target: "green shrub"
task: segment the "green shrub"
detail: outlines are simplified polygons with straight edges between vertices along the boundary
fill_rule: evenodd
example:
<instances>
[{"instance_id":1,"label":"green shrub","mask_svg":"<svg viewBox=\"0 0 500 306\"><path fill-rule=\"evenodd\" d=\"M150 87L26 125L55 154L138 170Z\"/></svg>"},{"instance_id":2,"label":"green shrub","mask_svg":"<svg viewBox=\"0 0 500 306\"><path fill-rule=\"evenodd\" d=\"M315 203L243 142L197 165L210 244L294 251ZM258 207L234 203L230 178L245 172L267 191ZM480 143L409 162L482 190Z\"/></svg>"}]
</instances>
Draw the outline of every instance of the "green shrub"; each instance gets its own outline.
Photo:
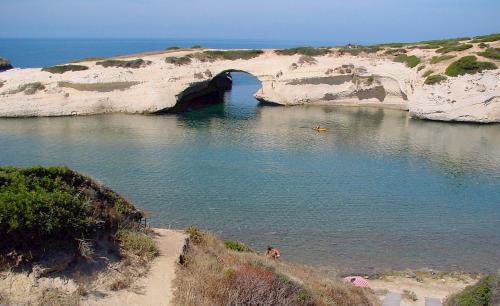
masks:
<instances>
[{"instance_id":1,"label":"green shrub","mask_svg":"<svg viewBox=\"0 0 500 306\"><path fill-rule=\"evenodd\" d=\"M394 61L404 63L409 67L412 68L416 67L420 62L420 58L414 55L410 56L407 56L406 54L402 54L395 57Z\"/></svg>"},{"instance_id":2,"label":"green shrub","mask_svg":"<svg viewBox=\"0 0 500 306\"><path fill-rule=\"evenodd\" d=\"M446 70L445 74L454 77L459 75L470 74L474 74L480 72L484 70L490 70L497 69L497 67L494 63L488 62L483 62L477 61L477 56L465 56L454 62L449 65Z\"/></svg>"},{"instance_id":3,"label":"green shrub","mask_svg":"<svg viewBox=\"0 0 500 306\"><path fill-rule=\"evenodd\" d=\"M424 82L427 85L431 85L438 84L447 79L447 77L443 75L429 75Z\"/></svg>"},{"instance_id":4,"label":"green shrub","mask_svg":"<svg viewBox=\"0 0 500 306\"><path fill-rule=\"evenodd\" d=\"M500 39L500 33L493 33L495 34L491 34L482 36L477 36L473 38L472 43L481 43L499 41Z\"/></svg>"},{"instance_id":5,"label":"green shrub","mask_svg":"<svg viewBox=\"0 0 500 306\"><path fill-rule=\"evenodd\" d=\"M95 183L90 179L64 167L38 167L26 168L0 167L0 234L2 241L0 248L0 257L4 250L29 248L30 252L38 247L48 246L52 242L66 242L70 245L74 244L76 238L83 239L91 236L99 231L116 229L121 222L136 221L142 219L142 214L134 209L132 205L110 190ZM114 206L119 200L123 211L128 207L126 216L117 211Z\"/></svg>"},{"instance_id":6,"label":"green shrub","mask_svg":"<svg viewBox=\"0 0 500 306\"><path fill-rule=\"evenodd\" d=\"M212 51L210 50L202 52L188 55L190 57L192 57L204 62L208 61L225 60L235 60L242 59L246 60L260 56L264 52L261 50L229 50L225 51L217 50Z\"/></svg>"},{"instance_id":7,"label":"green shrub","mask_svg":"<svg viewBox=\"0 0 500 306\"><path fill-rule=\"evenodd\" d=\"M298 47L285 49L275 50L275 53L279 55L296 55L296 54L308 56L320 56L328 54L331 52L329 48L319 48L309 47L305 46L307 47Z\"/></svg>"},{"instance_id":8,"label":"green shrub","mask_svg":"<svg viewBox=\"0 0 500 306\"><path fill-rule=\"evenodd\" d=\"M170 51L171 50L178 50L182 48L178 46L170 46L172 47L168 47L164 50Z\"/></svg>"},{"instance_id":9,"label":"green shrub","mask_svg":"<svg viewBox=\"0 0 500 306\"><path fill-rule=\"evenodd\" d=\"M436 52L445 54L446 53L453 52L457 52L466 50L471 48L474 46L471 44L454 44L450 45L446 45L436 50Z\"/></svg>"},{"instance_id":10,"label":"green shrub","mask_svg":"<svg viewBox=\"0 0 500 306\"><path fill-rule=\"evenodd\" d=\"M203 233L197 226L193 225L184 230L189 236L191 241L196 244L198 244L202 242L203 240Z\"/></svg>"},{"instance_id":11,"label":"green shrub","mask_svg":"<svg viewBox=\"0 0 500 306\"><path fill-rule=\"evenodd\" d=\"M71 61L71 63L89 62L101 61L107 59L104 57L88 57L86 58L85 58L77 60Z\"/></svg>"},{"instance_id":12,"label":"green shrub","mask_svg":"<svg viewBox=\"0 0 500 306\"><path fill-rule=\"evenodd\" d=\"M451 59L455 57L454 55L442 55L440 56L433 56L430 62L432 64L437 64L437 63Z\"/></svg>"},{"instance_id":13,"label":"green shrub","mask_svg":"<svg viewBox=\"0 0 500 306\"><path fill-rule=\"evenodd\" d=\"M500 302L500 276L489 275L480 280L477 284L466 287L462 292L455 294L451 296L446 300L445 305L450 306L480 306L499 305L496 303Z\"/></svg>"},{"instance_id":14,"label":"green shrub","mask_svg":"<svg viewBox=\"0 0 500 306\"><path fill-rule=\"evenodd\" d=\"M194 45L190 48L193 49L201 49L205 48L201 45L197 44L195 45Z\"/></svg>"},{"instance_id":15,"label":"green shrub","mask_svg":"<svg viewBox=\"0 0 500 306\"><path fill-rule=\"evenodd\" d=\"M407 50L402 48L398 48L394 49L389 49L384 52L384 54L390 55L394 55L403 53L407 53Z\"/></svg>"},{"instance_id":16,"label":"green shrub","mask_svg":"<svg viewBox=\"0 0 500 306\"><path fill-rule=\"evenodd\" d=\"M80 65L75 65L69 64L71 65L58 65L50 67L46 67L41 70L43 71L55 74L62 74L66 72L81 71L82 71L90 69L86 66Z\"/></svg>"},{"instance_id":17,"label":"green shrub","mask_svg":"<svg viewBox=\"0 0 500 306\"><path fill-rule=\"evenodd\" d=\"M500 48L489 48L482 52L479 52L478 55L488 58L496 60L500 60Z\"/></svg>"},{"instance_id":18,"label":"green shrub","mask_svg":"<svg viewBox=\"0 0 500 306\"><path fill-rule=\"evenodd\" d=\"M256 253L253 249L242 243L238 241L229 240L225 240L224 243L225 247L228 249L239 252L247 252Z\"/></svg>"},{"instance_id":19,"label":"green shrub","mask_svg":"<svg viewBox=\"0 0 500 306\"><path fill-rule=\"evenodd\" d=\"M190 57L186 56L181 56L183 57L167 57L165 60L166 63L173 64L177 66L186 65L191 63L192 61Z\"/></svg>"},{"instance_id":20,"label":"green shrub","mask_svg":"<svg viewBox=\"0 0 500 306\"><path fill-rule=\"evenodd\" d=\"M462 37L460 38L444 39L440 40L436 40L422 41L417 43L421 46L417 46L420 48L427 49L436 49L447 46L454 46L460 44L461 41L470 40L470 37Z\"/></svg>"},{"instance_id":21,"label":"green shrub","mask_svg":"<svg viewBox=\"0 0 500 306\"><path fill-rule=\"evenodd\" d=\"M355 46L350 48L346 47L341 48L340 51L342 53L347 53L353 56L356 56L362 53L375 53L384 49L378 46Z\"/></svg>"},{"instance_id":22,"label":"green shrub","mask_svg":"<svg viewBox=\"0 0 500 306\"><path fill-rule=\"evenodd\" d=\"M141 232L125 229L121 229L116 233L116 238L120 243L123 249L136 255L143 258L150 260L157 256L160 253L155 243L152 238L145 234Z\"/></svg>"},{"instance_id":23,"label":"green shrub","mask_svg":"<svg viewBox=\"0 0 500 306\"><path fill-rule=\"evenodd\" d=\"M433 73L435 72L432 70L426 70L428 71L424 72L422 76L424 77L428 77L429 76Z\"/></svg>"},{"instance_id":24,"label":"green shrub","mask_svg":"<svg viewBox=\"0 0 500 306\"><path fill-rule=\"evenodd\" d=\"M151 64L151 62L150 61L146 61L142 59L128 60L114 60L110 59L112 60L107 60L95 63L97 64L95 65L100 65L104 67L108 67L127 68L132 68L136 69L137 68L141 68Z\"/></svg>"},{"instance_id":25,"label":"green shrub","mask_svg":"<svg viewBox=\"0 0 500 306\"><path fill-rule=\"evenodd\" d=\"M484 42L478 44L478 46L479 48L484 49L489 47L489 44L483 43Z\"/></svg>"}]
</instances>

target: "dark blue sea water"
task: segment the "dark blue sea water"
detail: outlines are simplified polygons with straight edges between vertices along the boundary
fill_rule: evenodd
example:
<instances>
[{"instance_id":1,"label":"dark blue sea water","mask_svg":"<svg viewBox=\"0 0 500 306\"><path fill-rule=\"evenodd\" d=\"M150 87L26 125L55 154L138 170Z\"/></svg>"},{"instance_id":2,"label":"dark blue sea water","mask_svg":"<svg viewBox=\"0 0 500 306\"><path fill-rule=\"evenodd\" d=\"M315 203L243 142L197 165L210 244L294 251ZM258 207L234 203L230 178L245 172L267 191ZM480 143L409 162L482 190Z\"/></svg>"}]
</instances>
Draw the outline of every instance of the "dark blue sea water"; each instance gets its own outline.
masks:
<instances>
[{"instance_id":1,"label":"dark blue sea water","mask_svg":"<svg viewBox=\"0 0 500 306\"><path fill-rule=\"evenodd\" d=\"M156 226L184 227L193 224L216 232L224 238L240 240L258 249L275 244L282 250L283 258L342 270L371 272L380 270L429 267L442 270L497 271L500 266L500 125L476 125L433 122L410 119L405 112L372 108L318 107L279 107L259 106L251 95L261 86L255 78L242 74L234 74L235 86L226 96L225 103L187 114L162 116L112 115L54 118L0 119L0 165L66 165L90 175L121 193L150 214L150 221ZM104 51L117 54L157 49L160 43L140 44L142 49L99 46L89 52L85 44L76 43L83 49L77 56L70 53L76 46L66 49L32 42L41 46L40 54L51 54L51 59L46 62L41 55L32 60L32 65L94 55L106 55ZM317 124L323 124L329 131L319 134L310 129ZM17 54L33 52L19 47ZM19 62L29 63L30 58L20 57Z\"/></svg>"},{"instance_id":2,"label":"dark blue sea water","mask_svg":"<svg viewBox=\"0 0 500 306\"><path fill-rule=\"evenodd\" d=\"M196 40L192 39L188 40L176 39L10 39L0 38L0 56L4 57L10 60L15 67L44 67L63 63L88 57L109 57L119 55L161 50L171 46L188 47L195 45L200 45L210 48L279 48L296 47L305 43L290 41L259 41L237 40ZM311 42L304 44L317 46L328 43L316 42Z\"/></svg>"}]
</instances>

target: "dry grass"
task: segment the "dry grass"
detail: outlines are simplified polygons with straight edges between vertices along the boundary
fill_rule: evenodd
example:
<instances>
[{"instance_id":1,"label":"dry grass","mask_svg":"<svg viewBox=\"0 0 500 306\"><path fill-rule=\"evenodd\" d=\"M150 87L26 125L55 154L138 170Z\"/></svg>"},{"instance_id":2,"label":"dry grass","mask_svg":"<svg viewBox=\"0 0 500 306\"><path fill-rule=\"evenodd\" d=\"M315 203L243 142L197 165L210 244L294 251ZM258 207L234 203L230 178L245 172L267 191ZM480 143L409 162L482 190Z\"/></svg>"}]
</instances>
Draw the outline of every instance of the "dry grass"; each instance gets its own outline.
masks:
<instances>
[{"instance_id":1,"label":"dry grass","mask_svg":"<svg viewBox=\"0 0 500 306\"><path fill-rule=\"evenodd\" d=\"M355 287L349 284L345 284L336 277L329 277L315 269L285 262L272 260L258 254L228 250L222 241L213 235L191 228L189 232L194 234L196 243L191 240L191 244L186 255L185 265L178 269L175 283L176 289L173 304L178 305L331 305L380 305L379 301L370 290Z\"/></svg>"},{"instance_id":2,"label":"dry grass","mask_svg":"<svg viewBox=\"0 0 500 306\"><path fill-rule=\"evenodd\" d=\"M75 83L63 81L62 82L58 82L58 86L64 88L71 88L75 90L82 91L110 92L117 90L123 91L132 87L139 84L139 82L119 82L97 83Z\"/></svg>"},{"instance_id":3,"label":"dry grass","mask_svg":"<svg viewBox=\"0 0 500 306\"><path fill-rule=\"evenodd\" d=\"M149 261L158 255L159 251L155 243L151 237L144 233L137 231L125 229L121 229L117 232L116 237L120 244L123 249L141 258L143 258Z\"/></svg>"}]
</instances>

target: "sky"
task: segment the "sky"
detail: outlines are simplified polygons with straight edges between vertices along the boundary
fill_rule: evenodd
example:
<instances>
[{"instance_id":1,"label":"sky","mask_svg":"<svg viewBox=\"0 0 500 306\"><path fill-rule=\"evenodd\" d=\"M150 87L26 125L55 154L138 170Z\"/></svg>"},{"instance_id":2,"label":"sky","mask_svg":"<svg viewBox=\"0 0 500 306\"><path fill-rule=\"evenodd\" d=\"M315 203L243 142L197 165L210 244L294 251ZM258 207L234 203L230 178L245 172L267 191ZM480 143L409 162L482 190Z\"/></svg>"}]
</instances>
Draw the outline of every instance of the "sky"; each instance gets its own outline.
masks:
<instances>
[{"instance_id":1,"label":"sky","mask_svg":"<svg viewBox=\"0 0 500 306\"><path fill-rule=\"evenodd\" d=\"M95 0L0 0L0 38L171 38L305 41L319 41L341 43L375 43L401 41L411 41L476 35L500 32L500 0L250 0Z\"/></svg>"}]
</instances>

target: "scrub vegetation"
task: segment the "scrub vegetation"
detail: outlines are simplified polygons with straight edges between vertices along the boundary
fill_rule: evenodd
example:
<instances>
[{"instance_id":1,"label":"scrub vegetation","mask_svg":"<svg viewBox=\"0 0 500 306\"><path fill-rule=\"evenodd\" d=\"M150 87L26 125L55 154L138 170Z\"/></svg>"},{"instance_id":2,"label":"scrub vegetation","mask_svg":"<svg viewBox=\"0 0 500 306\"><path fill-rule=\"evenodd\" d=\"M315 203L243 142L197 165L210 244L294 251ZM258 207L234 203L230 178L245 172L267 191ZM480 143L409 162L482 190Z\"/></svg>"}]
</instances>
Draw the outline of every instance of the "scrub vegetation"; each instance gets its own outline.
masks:
<instances>
[{"instance_id":1,"label":"scrub vegetation","mask_svg":"<svg viewBox=\"0 0 500 306\"><path fill-rule=\"evenodd\" d=\"M489 306L500 305L500 276L496 275L490 275L481 279L477 284L466 287L462 292L453 295L448 298L445 303L446 306Z\"/></svg>"},{"instance_id":2,"label":"scrub vegetation","mask_svg":"<svg viewBox=\"0 0 500 306\"><path fill-rule=\"evenodd\" d=\"M348 47L344 47L340 48L339 52L342 54L346 53L352 55L352 56L356 56L362 53L366 53L368 54L377 52L382 50L384 49L377 45L373 46L354 46L350 48Z\"/></svg>"},{"instance_id":3,"label":"scrub vegetation","mask_svg":"<svg viewBox=\"0 0 500 306\"><path fill-rule=\"evenodd\" d=\"M500 60L500 48L489 48L482 52L479 52L478 55L481 55L480 56L496 60Z\"/></svg>"},{"instance_id":4,"label":"scrub vegetation","mask_svg":"<svg viewBox=\"0 0 500 306\"><path fill-rule=\"evenodd\" d=\"M442 47L436 50L436 52L445 54L446 53L453 52L457 52L466 50L471 48L474 46L471 44L451 44L449 45L445 45Z\"/></svg>"},{"instance_id":5,"label":"scrub vegetation","mask_svg":"<svg viewBox=\"0 0 500 306\"><path fill-rule=\"evenodd\" d=\"M101 61L96 63L96 65L100 65L107 68L107 67L126 68L134 68L132 69L142 68L147 66L151 64L151 61L146 61L142 59L126 60L115 60L111 59L109 60Z\"/></svg>"},{"instance_id":6,"label":"scrub vegetation","mask_svg":"<svg viewBox=\"0 0 500 306\"><path fill-rule=\"evenodd\" d=\"M104 57L88 57L86 58L85 58L77 60L71 61L71 63L77 63L86 62L90 62L101 61L107 59Z\"/></svg>"},{"instance_id":7,"label":"scrub vegetation","mask_svg":"<svg viewBox=\"0 0 500 306\"><path fill-rule=\"evenodd\" d=\"M441 83L441 82L446 80L447 78L446 76L439 74L435 75L431 75L427 76L425 81L423 82L427 85L432 85Z\"/></svg>"},{"instance_id":8,"label":"scrub vegetation","mask_svg":"<svg viewBox=\"0 0 500 306\"><path fill-rule=\"evenodd\" d=\"M66 72L82 71L90 69L86 66L69 64L70 65L58 65L50 67L46 67L41 70L43 71L55 74L62 74Z\"/></svg>"},{"instance_id":9,"label":"scrub vegetation","mask_svg":"<svg viewBox=\"0 0 500 306\"><path fill-rule=\"evenodd\" d=\"M439 56L433 56L431 60L430 61L431 64L437 64L437 63L451 59L455 57L454 55L443 55Z\"/></svg>"},{"instance_id":10,"label":"scrub vegetation","mask_svg":"<svg viewBox=\"0 0 500 306\"><path fill-rule=\"evenodd\" d=\"M409 56L405 54L400 54L394 58L394 61L404 63L409 67L412 68L416 67L420 62L420 58L414 55Z\"/></svg>"},{"instance_id":11,"label":"scrub vegetation","mask_svg":"<svg viewBox=\"0 0 500 306\"><path fill-rule=\"evenodd\" d=\"M203 62L212 62L218 60L236 60L241 59L246 60L250 59L255 58L263 54L263 50L228 50L224 51L218 50L210 50L201 52L188 55L189 57L197 59Z\"/></svg>"},{"instance_id":12,"label":"scrub vegetation","mask_svg":"<svg viewBox=\"0 0 500 306\"><path fill-rule=\"evenodd\" d=\"M224 243L212 234L201 231L194 226L185 231L191 236L191 243L187 251L184 264L178 269L177 274L173 304L182 305L300 305L380 305L379 301L370 290L357 287L344 283L339 279L329 279L323 274L311 268L270 259L242 248L239 243L231 242Z\"/></svg>"},{"instance_id":13,"label":"scrub vegetation","mask_svg":"<svg viewBox=\"0 0 500 306\"><path fill-rule=\"evenodd\" d=\"M320 56L325 55L331 53L330 49L328 48L317 48L305 46L306 47L298 47L285 49L275 50L275 53L279 55L296 55L296 54L308 56Z\"/></svg>"},{"instance_id":14,"label":"scrub vegetation","mask_svg":"<svg viewBox=\"0 0 500 306\"><path fill-rule=\"evenodd\" d=\"M138 230L138 223L144 215L123 198L109 189L95 182L89 178L64 167L34 167L28 168L0 167L0 235L2 239L0 246L0 269L18 265L22 262L34 260L48 251L59 249L72 253L87 250L79 253L83 256L92 253L84 242L99 236L108 235L112 237L120 227ZM126 237L124 245L131 245L135 248ZM118 242L123 237L119 235Z\"/></svg>"},{"instance_id":15,"label":"scrub vegetation","mask_svg":"<svg viewBox=\"0 0 500 306\"><path fill-rule=\"evenodd\" d=\"M177 66L180 66L189 64L192 62L191 57L187 56L183 56L181 57L167 57L165 60L166 63L173 64Z\"/></svg>"},{"instance_id":16,"label":"scrub vegetation","mask_svg":"<svg viewBox=\"0 0 500 306\"><path fill-rule=\"evenodd\" d=\"M485 70L490 70L497 69L497 67L494 63L477 61L477 56L467 56L463 57L449 65L446 70L445 74L452 77L468 74L473 74L481 72Z\"/></svg>"},{"instance_id":17,"label":"scrub vegetation","mask_svg":"<svg viewBox=\"0 0 500 306\"><path fill-rule=\"evenodd\" d=\"M492 34L480 36L477 36L473 38L472 43L482 43L498 41L500 40L500 33L496 33Z\"/></svg>"},{"instance_id":18,"label":"scrub vegetation","mask_svg":"<svg viewBox=\"0 0 500 306\"><path fill-rule=\"evenodd\" d=\"M122 91L130 88L133 86L140 84L140 82L118 82L96 83L75 83L63 81L58 82L58 86L62 88L69 88L80 91L84 91L107 92L111 92L116 90L120 90Z\"/></svg>"},{"instance_id":19,"label":"scrub vegetation","mask_svg":"<svg viewBox=\"0 0 500 306\"><path fill-rule=\"evenodd\" d=\"M170 46L172 47L167 47L165 50L169 51L174 50L179 50L182 48L178 46Z\"/></svg>"}]
</instances>

